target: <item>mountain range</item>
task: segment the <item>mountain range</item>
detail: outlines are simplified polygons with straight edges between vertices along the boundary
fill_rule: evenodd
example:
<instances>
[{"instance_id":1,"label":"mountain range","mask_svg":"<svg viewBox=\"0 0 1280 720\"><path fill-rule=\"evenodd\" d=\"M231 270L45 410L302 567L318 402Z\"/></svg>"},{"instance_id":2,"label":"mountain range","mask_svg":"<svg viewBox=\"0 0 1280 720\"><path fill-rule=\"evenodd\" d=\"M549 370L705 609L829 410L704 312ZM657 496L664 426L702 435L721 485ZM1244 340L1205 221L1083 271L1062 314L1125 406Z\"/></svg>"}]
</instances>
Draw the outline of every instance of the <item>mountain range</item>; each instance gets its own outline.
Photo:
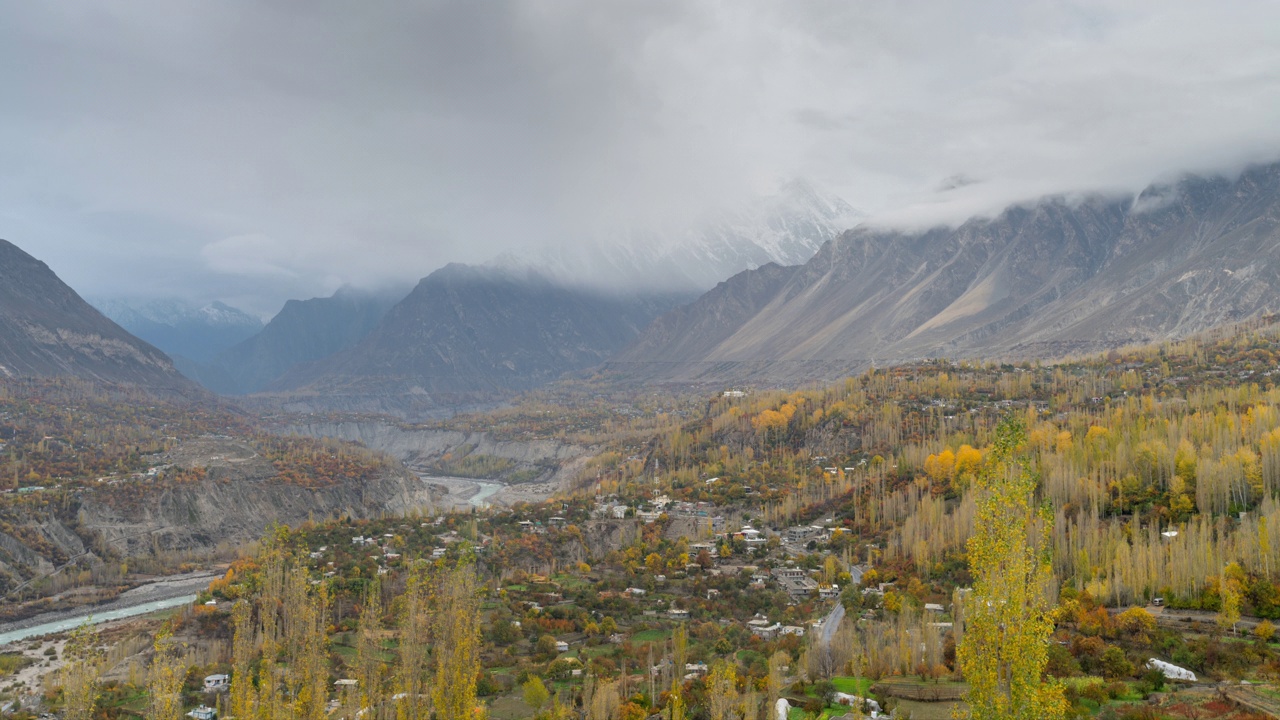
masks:
<instances>
[{"instance_id":1,"label":"mountain range","mask_svg":"<svg viewBox=\"0 0 1280 720\"><path fill-rule=\"evenodd\" d=\"M182 368L184 372L216 392L228 395L244 395L263 390L297 365L318 361L353 345L367 335L399 297L396 293L371 293L344 287L329 297L288 301L277 315L256 334L222 351L208 361Z\"/></svg>"},{"instance_id":2,"label":"mountain range","mask_svg":"<svg viewBox=\"0 0 1280 720\"><path fill-rule=\"evenodd\" d=\"M263 324L260 319L218 301L202 306L176 298L154 299L112 298L108 299L94 299L90 302L109 318L134 335L162 350L176 361L190 364L207 362L220 352L252 336L262 330Z\"/></svg>"},{"instance_id":3,"label":"mountain range","mask_svg":"<svg viewBox=\"0 0 1280 720\"><path fill-rule=\"evenodd\" d=\"M369 334L353 346L318 362L296 366L269 386L274 393L307 396L326 406L373 409L385 398L410 397L420 404L444 405L477 402L544 384L569 372L596 366L633 341L651 320L691 296L666 293L607 293L563 286L531 270L522 271L451 264L424 278L404 300L393 306Z\"/></svg>"},{"instance_id":4,"label":"mountain range","mask_svg":"<svg viewBox=\"0 0 1280 720\"><path fill-rule=\"evenodd\" d=\"M573 373L592 371L625 383L791 384L834 379L867 367L930 358L1055 358L1174 338L1280 311L1280 164L1254 166L1233 177L1187 177L1128 196L1049 197L956 225L909 231L864 224L830 237L809 260L792 266L770 261L742 271L701 294L656 282L648 289L596 287L535 266L447 266L422 279L403 300L345 290L330 297L291 302L259 332L186 371L223 394L262 393L256 401L301 407L393 411L493 402ZM162 351L134 337L84 302L44 265L9 243L0 244L0 375L7 377L67 375L172 388L189 387ZM774 250L787 245L803 255L799 235L780 232ZM211 306L207 317L235 316L232 309Z\"/></svg>"},{"instance_id":5,"label":"mountain range","mask_svg":"<svg viewBox=\"0 0 1280 720\"><path fill-rule=\"evenodd\" d=\"M1178 337L1280 310L1280 164L1251 167L1237 177L1187 177L1175 183L1153 185L1135 197L1050 198L1009 208L995 217L973 219L959 226L909 232L860 225L831 240L806 264L790 267L771 265L737 274L698 299L654 322L636 342L609 362L608 371L632 379L686 382L787 382L830 379L874 365L937 357L1050 358Z\"/></svg>"},{"instance_id":6,"label":"mountain range","mask_svg":"<svg viewBox=\"0 0 1280 720\"><path fill-rule=\"evenodd\" d=\"M195 386L177 372L169 358L161 351L131 335L90 305L58 278L48 266L7 241L0 240L0 379L71 377L114 383L131 383L167 392L183 392L194 390Z\"/></svg>"}]
</instances>

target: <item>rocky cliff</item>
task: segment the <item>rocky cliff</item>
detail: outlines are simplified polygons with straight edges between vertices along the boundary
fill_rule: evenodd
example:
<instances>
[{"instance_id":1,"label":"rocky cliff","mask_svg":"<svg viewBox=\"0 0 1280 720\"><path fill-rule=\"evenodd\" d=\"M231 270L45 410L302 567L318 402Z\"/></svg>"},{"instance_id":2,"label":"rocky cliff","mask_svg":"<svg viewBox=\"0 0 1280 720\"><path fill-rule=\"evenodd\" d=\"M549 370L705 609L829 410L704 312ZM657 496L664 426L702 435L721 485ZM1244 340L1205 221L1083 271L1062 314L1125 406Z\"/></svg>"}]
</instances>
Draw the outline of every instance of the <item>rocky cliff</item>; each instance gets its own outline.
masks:
<instances>
[{"instance_id":1,"label":"rocky cliff","mask_svg":"<svg viewBox=\"0 0 1280 720\"><path fill-rule=\"evenodd\" d=\"M572 481L587 459L596 453L592 448L551 440L516 441L497 439L486 433L422 428L375 421L344 421L335 422L295 423L279 429L281 433L316 438L331 438L358 443L391 456L412 467L427 468L440 461L446 454L498 458L511 461L505 475L522 476L559 486Z\"/></svg>"},{"instance_id":2,"label":"rocky cliff","mask_svg":"<svg viewBox=\"0 0 1280 720\"><path fill-rule=\"evenodd\" d=\"M146 503L123 503L106 494L85 496L78 518L82 530L100 538L99 542L122 556L136 556L162 552L203 551L258 540L273 523L295 526L309 519L320 520L332 517L370 518L430 509L433 501L433 487L410 473L390 475L363 484L343 484L320 488L303 488L271 480L247 478L166 488L149 497Z\"/></svg>"}]
</instances>

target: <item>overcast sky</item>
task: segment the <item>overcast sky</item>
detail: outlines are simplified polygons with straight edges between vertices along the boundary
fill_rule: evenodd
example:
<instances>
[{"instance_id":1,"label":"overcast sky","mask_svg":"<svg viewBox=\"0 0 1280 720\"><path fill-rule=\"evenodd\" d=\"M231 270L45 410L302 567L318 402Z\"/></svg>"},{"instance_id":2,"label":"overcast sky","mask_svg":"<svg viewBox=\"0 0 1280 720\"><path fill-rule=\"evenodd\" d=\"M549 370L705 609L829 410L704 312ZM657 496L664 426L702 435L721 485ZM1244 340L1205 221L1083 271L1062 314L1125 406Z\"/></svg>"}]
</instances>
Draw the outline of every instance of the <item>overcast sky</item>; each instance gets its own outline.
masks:
<instances>
[{"instance_id":1,"label":"overcast sky","mask_svg":"<svg viewBox=\"0 0 1280 720\"><path fill-rule=\"evenodd\" d=\"M1129 190L1182 171L1227 171L1280 156L1280 3L1185 0L1106 2L977 2L605 0L298 2L62 0L0 3L0 235L45 260L83 295L180 295L199 300L220 298L260 313L273 312L284 298L326 294L340 285L410 281L449 261L476 262L521 245L572 240L611 227L686 217L800 175L888 223L951 221L1044 193L1102 189Z\"/></svg>"}]
</instances>

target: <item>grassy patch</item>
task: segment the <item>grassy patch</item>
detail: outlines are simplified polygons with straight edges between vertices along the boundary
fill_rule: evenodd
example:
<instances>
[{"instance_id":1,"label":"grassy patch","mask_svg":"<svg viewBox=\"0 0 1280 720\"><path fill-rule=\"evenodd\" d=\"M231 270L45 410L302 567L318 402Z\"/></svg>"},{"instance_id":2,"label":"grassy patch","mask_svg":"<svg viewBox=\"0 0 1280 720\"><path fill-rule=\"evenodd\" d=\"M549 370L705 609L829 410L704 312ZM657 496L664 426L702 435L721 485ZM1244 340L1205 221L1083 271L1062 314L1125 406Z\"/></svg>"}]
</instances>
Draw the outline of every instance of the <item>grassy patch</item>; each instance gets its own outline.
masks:
<instances>
[{"instance_id":1,"label":"grassy patch","mask_svg":"<svg viewBox=\"0 0 1280 720\"><path fill-rule=\"evenodd\" d=\"M833 677L832 682L837 691L862 697L866 697L873 682L868 678L840 677Z\"/></svg>"},{"instance_id":2,"label":"grassy patch","mask_svg":"<svg viewBox=\"0 0 1280 720\"><path fill-rule=\"evenodd\" d=\"M480 454L467 454L461 458L447 455L434 465L432 470L441 474L457 477L480 479L488 479L495 478L514 468L515 462L509 459L495 456Z\"/></svg>"},{"instance_id":3,"label":"grassy patch","mask_svg":"<svg viewBox=\"0 0 1280 720\"><path fill-rule=\"evenodd\" d=\"M20 653L0 653L0 676L4 676L11 675L19 671L23 668L34 663L34 659L28 657Z\"/></svg>"},{"instance_id":4,"label":"grassy patch","mask_svg":"<svg viewBox=\"0 0 1280 720\"><path fill-rule=\"evenodd\" d=\"M952 720L955 716L954 711L956 707L967 708L963 703L951 702L921 702L906 700L899 700L897 706L899 712L907 711L913 720Z\"/></svg>"}]
</instances>

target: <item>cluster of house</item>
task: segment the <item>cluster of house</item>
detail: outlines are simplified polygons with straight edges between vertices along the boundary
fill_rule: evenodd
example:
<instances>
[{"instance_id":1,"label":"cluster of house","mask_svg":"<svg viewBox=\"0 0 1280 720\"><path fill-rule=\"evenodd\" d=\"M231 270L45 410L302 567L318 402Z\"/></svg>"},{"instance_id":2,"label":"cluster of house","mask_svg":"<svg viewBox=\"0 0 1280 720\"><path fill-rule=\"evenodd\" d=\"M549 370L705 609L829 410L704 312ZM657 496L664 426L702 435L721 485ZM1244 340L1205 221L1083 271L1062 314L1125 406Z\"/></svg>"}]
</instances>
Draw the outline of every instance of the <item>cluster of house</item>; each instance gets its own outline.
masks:
<instances>
[{"instance_id":1,"label":"cluster of house","mask_svg":"<svg viewBox=\"0 0 1280 720\"><path fill-rule=\"evenodd\" d=\"M741 529L732 533L729 533L730 537L737 539L741 538L748 548L752 548L766 545L768 541L767 537L763 532L748 525L744 525Z\"/></svg>"},{"instance_id":2,"label":"cluster of house","mask_svg":"<svg viewBox=\"0 0 1280 720\"><path fill-rule=\"evenodd\" d=\"M669 496L661 494L647 502L632 506L622 502L615 496L598 499L594 507L593 516L603 518L622 519L632 515L647 524L655 522L663 515L704 518L710 522L713 532L723 532L725 521L723 517L715 514L718 508L714 503L704 501L696 502L679 501L673 502Z\"/></svg>"},{"instance_id":3,"label":"cluster of house","mask_svg":"<svg viewBox=\"0 0 1280 720\"><path fill-rule=\"evenodd\" d=\"M516 523L522 532L540 534L546 532L548 527L553 527L562 528L568 525L567 518L560 516L555 516L548 519L545 525L540 521L523 520Z\"/></svg>"},{"instance_id":4,"label":"cluster of house","mask_svg":"<svg viewBox=\"0 0 1280 720\"><path fill-rule=\"evenodd\" d=\"M205 693L213 694L227 692L230 687L230 674L214 674L204 677L202 688ZM198 720L215 720L218 712L215 708L202 704L186 713L186 716Z\"/></svg>"},{"instance_id":5,"label":"cluster of house","mask_svg":"<svg viewBox=\"0 0 1280 720\"><path fill-rule=\"evenodd\" d=\"M786 635L804 636L805 632L804 627L791 625L784 626L776 622L771 623L765 615L757 614L753 619L747 622L748 628L753 635L767 640Z\"/></svg>"},{"instance_id":6,"label":"cluster of house","mask_svg":"<svg viewBox=\"0 0 1280 720\"><path fill-rule=\"evenodd\" d=\"M684 673L683 678L686 680L693 680L706 677L709 671L708 666L703 662L697 662L684 664ZM653 677L660 677L672 668L672 660L664 658L661 662L650 667L650 675Z\"/></svg>"},{"instance_id":7,"label":"cluster of house","mask_svg":"<svg viewBox=\"0 0 1280 720\"><path fill-rule=\"evenodd\" d=\"M812 541L821 544L831 541L831 532L827 527L816 525L809 525L807 526L794 526L787 529L784 534L784 538L788 543L796 545L802 545Z\"/></svg>"},{"instance_id":8,"label":"cluster of house","mask_svg":"<svg viewBox=\"0 0 1280 720\"><path fill-rule=\"evenodd\" d=\"M771 574L781 588L793 598L801 598L810 596L813 592L819 589L819 585L816 580L812 579L804 569L793 567L780 567L772 569Z\"/></svg>"}]
</instances>

